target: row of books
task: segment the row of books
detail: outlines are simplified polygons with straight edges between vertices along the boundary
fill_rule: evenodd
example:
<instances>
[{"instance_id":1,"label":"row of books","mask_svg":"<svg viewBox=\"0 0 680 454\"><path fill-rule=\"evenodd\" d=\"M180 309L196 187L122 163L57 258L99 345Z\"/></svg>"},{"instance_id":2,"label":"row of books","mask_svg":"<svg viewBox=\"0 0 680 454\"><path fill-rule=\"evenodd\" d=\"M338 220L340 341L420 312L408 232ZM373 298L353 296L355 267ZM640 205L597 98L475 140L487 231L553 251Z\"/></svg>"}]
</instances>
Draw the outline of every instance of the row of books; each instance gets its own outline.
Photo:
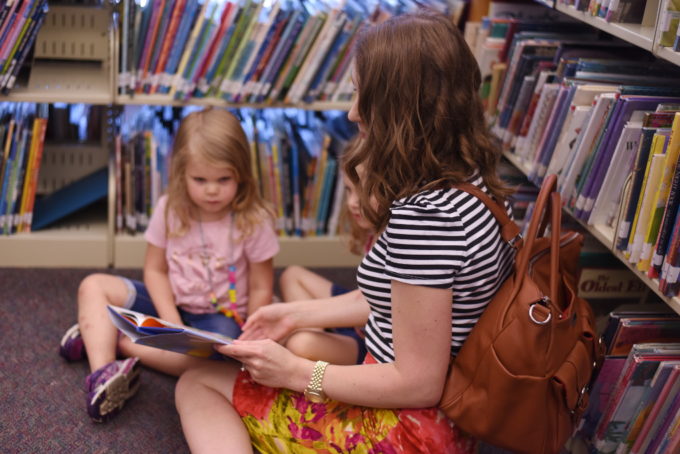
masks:
<instances>
[{"instance_id":1,"label":"row of books","mask_svg":"<svg viewBox=\"0 0 680 454\"><path fill-rule=\"evenodd\" d=\"M119 93L165 94L174 99L183 100L190 98L216 97L232 103L254 103L277 102L293 103L318 101L350 101L352 94L351 74L352 60L352 46L360 30L369 23L382 20L405 9L417 7L415 1L400 2L399 9L376 1L360 2L353 0L260 1L248 0L153 0L144 4L129 0L122 1ZM425 1L443 11L447 8L445 2L438 0Z\"/></svg>"},{"instance_id":2,"label":"row of books","mask_svg":"<svg viewBox=\"0 0 680 454\"><path fill-rule=\"evenodd\" d=\"M6 95L13 87L24 62L32 49L35 39L48 11L48 0L1 0L0 5L0 92Z\"/></svg>"},{"instance_id":3,"label":"row of books","mask_svg":"<svg viewBox=\"0 0 680 454\"><path fill-rule=\"evenodd\" d=\"M647 0L557 0L562 4L575 7L578 11L584 11L589 13L593 16L602 18L609 22L638 23L642 23L645 8Z\"/></svg>"},{"instance_id":4,"label":"row of books","mask_svg":"<svg viewBox=\"0 0 680 454\"><path fill-rule=\"evenodd\" d=\"M2 146L0 160L0 233L7 235L17 232L27 232L31 230L33 210L35 204L39 170L41 166L47 120L47 106L27 103L0 103L0 145Z\"/></svg>"},{"instance_id":5,"label":"row of books","mask_svg":"<svg viewBox=\"0 0 680 454\"><path fill-rule=\"evenodd\" d=\"M310 236L332 234L338 232L344 187L338 175L338 157L351 133L333 126L333 122L346 116L341 112L321 114L291 109L241 109L234 111L240 118L251 143L251 157L254 171L261 193L271 204L276 214L276 228L281 236ZM116 231L138 233L146 228L153 208L166 187L173 139L179 121L191 108L159 108L127 106L121 124L121 130L115 139L116 199Z\"/></svg>"},{"instance_id":6,"label":"row of books","mask_svg":"<svg viewBox=\"0 0 680 454\"><path fill-rule=\"evenodd\" d=\"M663 454L680 452L680 317L662 304L658 305L630 305L619 308L610 313L602 335L606 348L605 360L593 384L588 407L574 436L585 441L590 453L645 454Z\"/></svg>"},{"instance_id":7,"label":"row of books","mask_svg":"<svg viewBox=\"0 0 680 454\"><path fill-rule=\"evenodd\" d=\"M511 27L501 20L491 22L489 39L504 40L490 64L487 112L493 131L506 149L525 165L531 180L538 185L547 173L558 174L558 186L566 205L575 217L591 225L604 225L616 231L617 246L640 271L661 279L663 290L669 295L677 294L676 249L680 248L680 232L673 236L678 197L670 197L677 165L680 142L680 122L673 128L673 123L680 106L679 68L652 59L649 55L627 44L587 34L560 33L560 24L552 24L557 31L546 32L543 23L522 22Z\"/></svg>"}]
</instances>

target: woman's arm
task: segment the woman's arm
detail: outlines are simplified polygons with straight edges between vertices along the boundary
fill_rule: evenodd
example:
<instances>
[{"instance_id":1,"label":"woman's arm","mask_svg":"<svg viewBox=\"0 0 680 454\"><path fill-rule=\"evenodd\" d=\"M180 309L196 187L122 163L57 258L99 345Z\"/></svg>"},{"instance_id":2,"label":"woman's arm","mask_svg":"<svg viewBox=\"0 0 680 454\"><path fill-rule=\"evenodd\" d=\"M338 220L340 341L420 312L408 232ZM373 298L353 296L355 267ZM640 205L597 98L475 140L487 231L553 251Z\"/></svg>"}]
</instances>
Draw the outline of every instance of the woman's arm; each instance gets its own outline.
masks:
<instances>
[{"instance_id":1,"label":"woman's arm","mask_svg":"<svg viewBox=\"0 0 680 454\"><path fill-rule=\"evenodd\" d=\"M250 263L248 273L249 299L247 312L248 316L256 312L259 308L272 303L274 277L273 264L273 258L265 261L256 263Z\"/></svg>"},{"instance_id":2,"label":"woman's arm","mask_svg":"<svg viewBox=\"0 0 680 454\"><path fill-rule=\"evenodd\" d=\"M451 291L405 284L392 281L393 334L396 359L394 363L350 366L328 366L322 382L323 390L329 398L357 405L382 408L418 408L436 405L441 395L450 356L451 328ZM314 362L297 357L284 348L270 341L238 342L229 346L219 347L220 351L244 362L254 379L260 383L274 387L283 387L297 391L303 391L309 383Z\"/></svg>"},{"instance_id":3,"label":"woman's arm","mask_svg":"<svg viewBox=\"0 0 680 454\"><path fill-rule=\"evenodd\" d=\"M144 266L143 279L159 317L169 322L174 323L183 324L176 305L172 291L168 274L168 267L165 255L165 249L157 247L150 243L147 243Z\"/></svg>"},{"instance_id":4,"label":"woman's arm","mask_svg":"<svg viewBox=\"0 0 680 454\"><path fill-rule=\"evenodd\" d=\"M359 289L333 297L269 305L261 308L250 316L243 327L244 332L239 339L249 340L269 338L280 341L296 329L307 328L323 328L364 326L368 319L369 307Z\"/></svg>"}]
</instances>

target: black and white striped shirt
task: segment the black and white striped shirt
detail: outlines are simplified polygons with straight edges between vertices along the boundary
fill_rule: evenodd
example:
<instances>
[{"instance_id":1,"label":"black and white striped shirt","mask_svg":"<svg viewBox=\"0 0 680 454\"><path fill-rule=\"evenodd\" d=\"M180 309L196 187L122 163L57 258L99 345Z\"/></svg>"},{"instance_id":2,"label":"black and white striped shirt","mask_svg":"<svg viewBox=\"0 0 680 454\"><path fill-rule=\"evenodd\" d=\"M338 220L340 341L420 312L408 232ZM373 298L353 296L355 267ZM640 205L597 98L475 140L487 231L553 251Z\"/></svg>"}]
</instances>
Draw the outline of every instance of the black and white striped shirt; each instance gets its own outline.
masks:
<instances>
[{"instance_id":1,"label":"black and white striped shirt","mask_svg":"<svg viewBox=\"0 0 680 454\"><path fill-rule=\"evenodd\" d=\"M368 351L379 362L394 362L394 352L392 340L391 280L416 285L453 290L451 354L456 354L492 297L512 269L515 250L502 241L498 224L492 214L480 200L465 192L450 188L422 192L394 202L390 210L390 219L386 228L362 262L358 270L358 286L369 303L371 310L366 329L366 342ZM470 181L488 193L480 176Z\"/></svg>"}]
</instances>

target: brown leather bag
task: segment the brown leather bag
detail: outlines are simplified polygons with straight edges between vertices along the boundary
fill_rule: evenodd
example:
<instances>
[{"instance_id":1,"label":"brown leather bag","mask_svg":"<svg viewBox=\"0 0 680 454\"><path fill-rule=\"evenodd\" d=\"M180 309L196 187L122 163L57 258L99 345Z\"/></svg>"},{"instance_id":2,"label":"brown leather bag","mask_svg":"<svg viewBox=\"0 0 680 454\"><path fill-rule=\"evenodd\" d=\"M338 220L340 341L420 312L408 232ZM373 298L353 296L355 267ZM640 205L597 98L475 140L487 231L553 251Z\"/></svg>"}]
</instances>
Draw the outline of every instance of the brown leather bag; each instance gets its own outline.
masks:
<instances>
[{"instance_id":1,"label":"brown leather bag","mask_svg":"<svg viewBox=\"0 0 680 454\"><path fill-rule=\"evenodd\" d=\"M498 447L521 453L539 454L559 452L572 433L588 402L589 383L602 358L602 347L596 335L594 316L588 303L576 295L579 270L578 266L583 237L579 232L561 232L561 201L556 189L556 175L549 175L545 179L536 202L525 242L521 238L519 228L508 216L502 207L473 185L464 184L455 186L480 198L491 210L502 227L502 237L517 249L514 271L497 292L451 364L439 406L457 426L477 438ZM545 236L548 221L551 226L551 236Z\"/></svg>"}]
</instances>

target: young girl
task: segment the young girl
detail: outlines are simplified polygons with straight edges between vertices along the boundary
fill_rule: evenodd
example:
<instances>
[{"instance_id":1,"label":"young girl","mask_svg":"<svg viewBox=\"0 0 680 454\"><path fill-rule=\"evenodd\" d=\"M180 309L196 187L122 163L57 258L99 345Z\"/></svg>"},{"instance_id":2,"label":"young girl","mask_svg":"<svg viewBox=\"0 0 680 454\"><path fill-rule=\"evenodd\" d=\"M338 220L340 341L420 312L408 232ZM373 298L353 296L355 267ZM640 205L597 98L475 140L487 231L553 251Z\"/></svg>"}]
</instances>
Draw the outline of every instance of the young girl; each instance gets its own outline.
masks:
<instances>
[{"instance_id":1,"label":"young girl","mask_svg":"<svg viewBox=\"0 0 680 454\"><path fill-rule=\"evenodd\" d=\"M204 361L186 355L133 344L127 337L120 336L108 317L107 304L122 306L176 323L216 332L235 338L240 335L242 322L258 308L271 302L273 285L273 257L279 249L270 211L260 197L252 173L248 141L238 120L225 109L208 109L192 113L183 119L174 141L168 190L158 201L145 234L147 246L142 282L105 274L91 274L80 284L78 296L78 324L71 328L62 339L60 353L68 360L81 359L86 351L92 373L86 379L88 413L96 422L107 420L119 410L138 388L139 362L169 374L178 375L189 366ZM127 359L116 360L117 349Z\"/></svg>"},{"instance_id":2,"label":"young girl","mask_svg":"<svg viewBox=\"0 0 680 454\"><path fill-rule=\"evenodd\" d=\"M359 364L363 362L366 352L363 329L354 327L337 327L324 330L310 328L297 330L284 340L282 344L297 355L309 359L324 360L334 364ZM310 300L325 301L347 293L354 297L361 297L359 289L349 290L303 267L294 265L285 269L280 278L279 285L283 300L287 302ZM374 237L371 226L362 215L358 201L358 195L352 183L343 173L342 177L345 187L345 204L343 214L347 219L350 228L348 239L350 251L356 254L364 254L371 248ZM262 333L258 336L250 334L260 324L255 313L255 319L246 323L242 340L266 336ZM342 157L346 161L357 151L361 141L357 137L347 145Z\"/></svg>"},{"instance_id":3,"label":"young girl","mask_svg":"<svg viewBox=\"0 0 680 454\"><path fill-rule=\"evenodd\" d=\"M356 42L353 81L358 91L348 117L358 124L363 140L359 153L342 166L357 190L362 212L379 236L359 267L357 279L363 298L347 298L343 305L312 301L264 306L258 313L282 311L277 330L314 326L365 326L368 353L362 365L338 365L301 358L271 339L238 341L217 350L244 363L242 372L234 362L215 363L184 372L176 387L176 404L191 452L252 452L252 443L259 452L326 452L471 453L476 443L456 428L436 406L441 396L451 355L456 354L500 285L510 273L515 250L503 241L496 220L480 199L452 187L455 183L470 182L498 199L509 193L495 172L501 154L490 142L478 93L481 72L457 27L444 14L423 12L396 17L364 29Z\"/></svg>"}]
</instances>

